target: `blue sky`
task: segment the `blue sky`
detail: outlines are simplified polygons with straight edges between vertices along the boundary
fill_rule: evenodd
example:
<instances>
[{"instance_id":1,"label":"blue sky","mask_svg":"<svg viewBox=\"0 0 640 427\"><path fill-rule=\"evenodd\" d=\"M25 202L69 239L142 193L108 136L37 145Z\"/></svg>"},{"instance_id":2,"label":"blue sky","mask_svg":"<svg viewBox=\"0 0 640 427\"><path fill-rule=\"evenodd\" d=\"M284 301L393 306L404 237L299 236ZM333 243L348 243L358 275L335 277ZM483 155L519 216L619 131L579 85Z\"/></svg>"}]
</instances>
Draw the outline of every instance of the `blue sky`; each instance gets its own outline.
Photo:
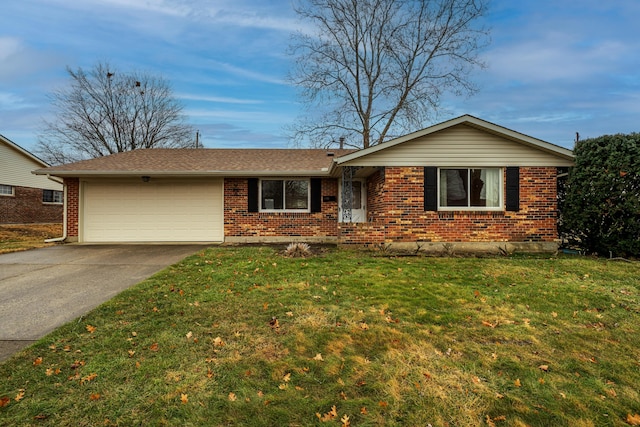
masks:
<instances>
[{"instance_id":1,"label":"blue sky","mask_svg":"<svg viewBox=\"0 0 640 427\"><path fill-rule=\"evenodd\" d=\"M0 15L0 133L27 149L34 150L43 118L51 118L52 112L47 94L67 83L66 66L90 68L98 61L108 61L121 71L139 70L161 75L173 86L175 95L183 102L188 120L199 130L206 148L254 147L283 148L289 143L285 130L303 110L294 91L284 80L292 60L286 55L290 34L301 26L287 0L3 0ZM445 97L437 122L467 113L570 149L577 131L583 138L615 133L640 131L640 0L492 0L485 23L492 28L490 46L481 53L489 68L475 72L473 79L481 90L471 98Z\"/></svg>"}]
</instances>

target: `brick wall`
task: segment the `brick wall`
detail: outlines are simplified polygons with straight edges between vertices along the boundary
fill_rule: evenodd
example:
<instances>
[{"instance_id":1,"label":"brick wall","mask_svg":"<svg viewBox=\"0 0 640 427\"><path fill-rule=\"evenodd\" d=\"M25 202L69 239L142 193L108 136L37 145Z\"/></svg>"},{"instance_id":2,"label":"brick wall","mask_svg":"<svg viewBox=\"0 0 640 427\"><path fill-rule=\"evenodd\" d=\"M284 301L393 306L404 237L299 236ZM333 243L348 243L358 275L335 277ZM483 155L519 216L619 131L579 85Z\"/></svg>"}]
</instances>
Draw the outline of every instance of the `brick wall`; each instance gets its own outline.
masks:
<instances>
[{"instance_id":1,"label":"brick wall","mask_svg":"<svg viewBox=\"0 0 640 427\"><path fill-rule=\"evenodd\" d=\"M8 224L29 223L61 223L63 219L63 204L55 204L43 203L43 190L38 188L22 187L14 186L14 196L0 196L0 223Z\"/></svg>"},{"instance_id":2,"label":"brick wall","mask_svg":"<svg viewBox=\"0 0 640 427\"><path fill-rule=\"evenodd\" d=\"M71 241L77 240L78 236L79 210L79 178L65 178L64 181L66 185L67 197L67 236Z\"/></svg>"},{"instance_id":3,"label":"brick wall","mask_svg":"<svg viewBox=\"0 0 640 427\"><path fill-rule=\"evenodd\" d=\"M323 179L321 187L322 196L334 196L337 201L323 202L321 212L313 213L264 213L248 211L248 180L244 178L226 178L224 182L224 227L225 237L254 238L283 237L310 237L321 238L325 237L335 239L337 232L338 204L337 205L338 184L336 179Z\"/></svg>"},{"instance_id":4,"label":"brick wall","mask_svg":"<svg viewBox=\"0 0 640 427\"><path fill-rule=\"evenodd\" d=\"M459 211L455 212L432 212L424 211L424 173L422 167L389 167L371 176L368 183L369 209L368 215L372 222L361 224L339 224L339 239L342 244L379 244L385 242L552 242L557 241L556 167L520 167L520 211L514 212Z\"/></svg>"}]
</instances>

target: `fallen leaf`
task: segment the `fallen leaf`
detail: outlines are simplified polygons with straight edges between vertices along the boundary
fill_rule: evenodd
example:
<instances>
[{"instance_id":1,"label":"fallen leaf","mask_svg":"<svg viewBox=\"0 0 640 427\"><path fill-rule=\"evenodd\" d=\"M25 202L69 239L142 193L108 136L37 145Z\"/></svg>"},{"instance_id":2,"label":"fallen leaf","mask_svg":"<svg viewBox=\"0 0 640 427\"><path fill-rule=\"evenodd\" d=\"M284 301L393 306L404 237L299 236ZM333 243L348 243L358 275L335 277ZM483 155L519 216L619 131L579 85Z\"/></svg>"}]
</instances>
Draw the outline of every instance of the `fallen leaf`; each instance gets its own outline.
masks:
<instances>
[{"instance_id":1,"label":"fallen leaf","mask_svg":"<svg viewBox=\"0 0 640 427\"><path fill-rule=\"evenodd\" d=\"M388 403L384 401L379 401L379 403L378 403L380 407L384 408L388 407Z\"/></svg>"},{"instance_id":2,"label":"fallen leaf","mask_svg":"<svg viewBox=\"0 0 640 427\"><path fill-rule=\"evenodd\" d=\"M98 377L97 373L91 373L91 374L81 378L81 384L92 381Z\"/></svg>"},{"instance_id":3,"label":"fallen leaf","mask_svg":"<svg viewBox=\"0 0 640 427\"><path fill-rule=\"evenodd\" d=\"M324 361L323 357L322 357L321 353L317 353L315 357L313 357L314 360L323 361Z\"/></svg>"},{"instance_id":4,"label":"fallen leaf","mask_svg":"<svg viewBox=\"0 0 640 427\"><path fill-rule=\"evenodd\" d=\"M364 330L368 330L369 328L369 327L366 322L361 322L360 324L360 328Z\"/></svg>"},{"instance_id":5,"label":"fallen leaf","mask_svg":"<svg viewBox=\"0 0 640 427\"><path fill-rule=\"evenodd\" d=\"M128 350L128 352L129 358L133 357L135 353L136 352L132 350Z\"/></svg>"},{"instance_id":6,"label":"fallen leaf","mask_svg":"<svg viewBox=\"0 0 640 427\"><path fill-rule=\"evenodd\" d=\"M341 391L340 394L341 399L343 400L347 400L347 397L345 393L343 392L345 391Z\"/></svg>"},{"instance_id":7,"label":"fallen leaf","mask_svg":"<svg viewBox=\"0 0 640 427\"><path fill-rule=\"evenodd\" d=\"M38 357L33 361L33 365L36 366L40 365L43 361L43 358L42 357Z\"/></svg>"},{"instance_id":8,"label":"fallen leaf","mask_svg":"<svg viewBox=\"0 0 640 427\"><path fill-rule=\"evenodd\" d=\"M94 333L97 328L94 326L87 324L86 326L86 330L90 333Z\"/></svg>"},{"instance_id":9,"label":"fallen leaf","mask_svg":"<svg viewBox=\"0 0 640 427\"><path fill-rule=\"evenodd\" d=\"M278 320L276 317L272 317L272 318L269 322L270 327L275 330L278 330L280 325Z\"/></svg>"},{"instance_id":10,"label":"fallen leaf","mask_svg":"<svg viewBox=\"0 0 640 427\"><path fill-rule=\"evenodd\" d=\"M627 424L634 426L640 426L640 415L636 413L637 414L631 415L632 414L627 414L626 420Z\"/></svg>"},{"instance_id":11,"label":"fallen leaf","mask_svg":"<svg viewBox=\"0 0 640 427\"><path fill-rule=\"evenodd\" d=\"M207 376L208 378L212 378L213 377L213 373L211 369L209 367L207 371Z\"/></svg>"},{"instance_id":12,"label":"fallen leaf","mask_svg":"<svg viewBox=\"0 0 640 427\"><path fill-rule=\"evenodd\" d=\"M230 392L228 396L228 400L231 401L235 401L237 400L237 396L234 394L236 393Z\"/></svg>"},{"instance_id":13,"label":"fallen leaf","mask_svg":"<svg viewBox=\"0 0 640 427\"><path fill-rule=\"evenodd\" d=\"M284 383L283 383L278 386L278 387L280 390L284 390L288 388L288 384Z\"/></svg>"},{"instance_id":14,"label":"fallen leaf","mask_svg":"<svg viewBox=\"0 0 640 427\"><path fill-rule=\"evenodd\" d=\"M483 320L482 323L485 326L489 327L494 328L498 326L498 325L497 321L495 324Z\"/></svg>"},{"instance_id":15,"label":"fallen leaf","mask_svg":"<svg viewBox=\"0 0 640 427\"><path fill-rule=\"evenodd\" d=\"M24 389L20 389L18 393L14 399L17 402L21 401L23 399L25 395L25 391Z\"/></svg>"},{"instance_id":16,"label":"fallen leaf","mask_svg":"<svg viewBox=\"0 0 640 427\"><path fill-rule=\"evenodd\" d=\"M496 427L495 423L493 421L489 415L486 415L486 424L490 427Z\"/></svg>"},{"instance_id":17,"label":"fallen leaf","mask_svg":"<svg viewBox=\"0 0 640 427\"><path fill-rule=\"evenodd\" d=\"M520 379L516 379L514 382L514 385L517 387L521 387L521 383Z\"/></svg>"},{"instance_id":18,"label":"fallen leaf","mask_svg":"<svg viewBox=\"0 0 640 427\"><path fill-rule=\"evenodd\" d=\"M325 422L330 421L336 418L338 415L336 406L334 405L329 412L325 413L327 414L321 415L320 413L316 413L316 415L320 421Z\"/></svg>"},{"instance_id":19,"label":"fallen leaf","mask_svg":"<svg viewBox=\"0 0 640 427\"><path fill-rule=\"evenodd\" d=\"M351 426L349 417L346 413L341 419L342 427L347 427Z\"/></svg>"},{"instance_id":20,"label":"fallen leaf","mask_svg":"<svg viewBox=\"0 0 640 427\"><path fill-rule=\"evenodd\" d=\"M294 313L293 315L293 312L289 311L285 313L287 314L286 315L290 317L293 317Z\"/></svg>"},{"instance_id":21,"label":"fallen leaf","mask_svg":"<svg viewBox=\"0 0 640 427\"><path fill-rule=\"evenodd\" d=\"M261 398L264 397L264 393L260 390L257 392L257 396Z\"/></svg>"},{"instance_id":22,"label":"fallen leaf","mask_svg":"<svg viewBox=\"0 0 640 427\"><path fill-rule=\"evenodd\" d=\"M159 346L158 343L153 343L149 348L149 350L156 352L159 350Z\"/></svg>"},{"instance_id":23,"label":"fallen leaf","mask_svg":"<svg viewBox=\"0 0 640 427\"><path fill-rule=\"evenodd\" d=\"M221 347L225 345L225 343L219 336L215 338L214 338L213 342L214 346L219 347Z\"/></svg>"},{"instance_id":24,"label":"fallen leaf","mask_svg":"<svg viewBox=\"0 0 640 427\"><path fill-rule=\"evenodd\" d=\"M101 397L102 396L98 393L94 393L90 395L90 400L95 401L95 400L99 400Z\"/></svg>"},{"instance_id":25,"label":"fallen leaf","mask_svg":"<svg viewBox=\"0 0 640 427\"><path fill-rule=\"evenodd\" d=\"M288 374L284 375L283 380L285 382L289 382L291 377L291 373L286 373Z\"/></svg>"},{"instance_id":26,"label":"fallen leaf","mask_svg":"<svg viewBox=\"0 0 640 427\"><path fill-rule=\"evenodd\" d=\"M192 338L193 334L190 330L186 335L186 337L188 340Z\"/></svg>"},{"instance_id":27,"label":"fallen leaf","mask_svg":"<svg viewBox=\"0 0 640 427\"><path fill-rule=\"evenodd\" d=\"M156 307L154 306L152 310L155 312L159 312L160 310Z\"/></svg>"},{"instance_id":28,"label":"fallen leaf","mask_svg":"<svg viewBox=\"0 0 640 427\"><path fill-rule=\"evenodd\" d=\"M3 407L8 406L11 400L11 399L5 396L4 396L0 398L0 407Z\"/></svg>"},{"instance_id":29,"label":"fallen leaf","mask_svg":"<svg viewBox=\"0 0 640 427\"><path fill-rule=\"evenodd\" d=\"M137 337L137 332L133 331L132 333L131 331L131 335L134 337Z\"/></svg>"},{"instance_id":30,"label":"fallen leaf","mask_svg":"<svg viewBox=\"0 0 640 427\"><path fill-rule=\"evenodd\" d=\"M369 414L368 413L368 412L366 407L362 407L360 410L360 414L365 415Z\"/></svg>"},{"instance_id":31,"label":"fallen leaf","mask_svg":"<svg viewBox=\"0 0 640 427\"><path fill-rule=\"evenodd\" d=\"M607 392L611 397L617 397L617 393L616 393L615 389L608 389Z\"/></svg>"},{"instance_id":32,"label":"fallen leaf","mask_svg":"<svg viewBox=\"0 0 640 427\"><path fill-rule=\"evenodd\" d=\"M548 372L549 370L549 366L547 365L539 365L541 366L537 367L543 371Z\"/></svg>"},{"instance_id":33,"label":"fallen leaf","mask_svg":"<svg viewBox=\"0 0 640 427\"><path fill-rule=\"evenodd\" d=\"M551 315L553 318L557 318L558 315L557 312L552 312Z\"/></svg>"},{"instance_id":34,"label":"fallen leaf","mask_svg":"<svg viewBox=\"0 0 640 427\"><path fill-rule=\"evenodd\" d=\"M188 403L188 394L181 393L181 403L184 404Z\"/></svg>"},{"instance_id":35,"label":"fallen leaf","mask_svg":"<svg viewBox=\"0 0 640 427\"><path fill-rule=\"evenodd\" d=\"M80 360L75 360L73 364L70 365L70 369L75 370L73 369L77 369L85 365L85 362Z\"/></svg>"}]
</instances>

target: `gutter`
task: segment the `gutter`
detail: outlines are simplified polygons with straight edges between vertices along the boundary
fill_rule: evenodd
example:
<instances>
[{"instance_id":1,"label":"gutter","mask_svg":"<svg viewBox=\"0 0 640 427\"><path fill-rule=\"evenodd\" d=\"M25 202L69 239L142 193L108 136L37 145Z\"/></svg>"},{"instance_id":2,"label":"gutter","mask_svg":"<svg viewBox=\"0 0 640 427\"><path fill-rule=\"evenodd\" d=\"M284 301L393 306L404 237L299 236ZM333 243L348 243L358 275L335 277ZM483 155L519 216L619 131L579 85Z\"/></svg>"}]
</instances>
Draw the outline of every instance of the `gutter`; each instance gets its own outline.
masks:
<instances>
[{"instance_id":1,"label":"gutter","mask_svg":"<svg viewBox=\"0 0 640 427\"><path fill-rule=\"evenodd\" d=\"M63 185L63 235L62 237L47 239L44 240L45 243L53 243L62 242L67 239L67 187L63 180L60 180L48 174L47 173L46 178L52 181Z\"/></svg>"}]
</instances>

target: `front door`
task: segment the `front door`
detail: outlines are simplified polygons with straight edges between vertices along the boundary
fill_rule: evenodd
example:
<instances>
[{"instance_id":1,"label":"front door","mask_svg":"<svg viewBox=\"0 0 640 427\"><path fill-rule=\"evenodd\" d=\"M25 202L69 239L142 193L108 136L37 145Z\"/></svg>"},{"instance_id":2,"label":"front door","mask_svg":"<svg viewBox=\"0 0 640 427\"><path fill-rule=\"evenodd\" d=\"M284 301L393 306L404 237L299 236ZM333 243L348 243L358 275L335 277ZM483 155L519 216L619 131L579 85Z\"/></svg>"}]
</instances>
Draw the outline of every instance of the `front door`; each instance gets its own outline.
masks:
<instances>
[{"instance_id":1,"label":"front door","mask_svg":"<svg viewBox=\"0 0 640 427\"><path fill-rule=\"evenodd\" d=\"M343 208L342 197L343 192L340 190L340 205L339 203L340 219L341 222L366 222L366 188L363 180L355 180L351 181L353 200L350 214L350 218L347 210Z\"/></svg>"}]
</instances>

